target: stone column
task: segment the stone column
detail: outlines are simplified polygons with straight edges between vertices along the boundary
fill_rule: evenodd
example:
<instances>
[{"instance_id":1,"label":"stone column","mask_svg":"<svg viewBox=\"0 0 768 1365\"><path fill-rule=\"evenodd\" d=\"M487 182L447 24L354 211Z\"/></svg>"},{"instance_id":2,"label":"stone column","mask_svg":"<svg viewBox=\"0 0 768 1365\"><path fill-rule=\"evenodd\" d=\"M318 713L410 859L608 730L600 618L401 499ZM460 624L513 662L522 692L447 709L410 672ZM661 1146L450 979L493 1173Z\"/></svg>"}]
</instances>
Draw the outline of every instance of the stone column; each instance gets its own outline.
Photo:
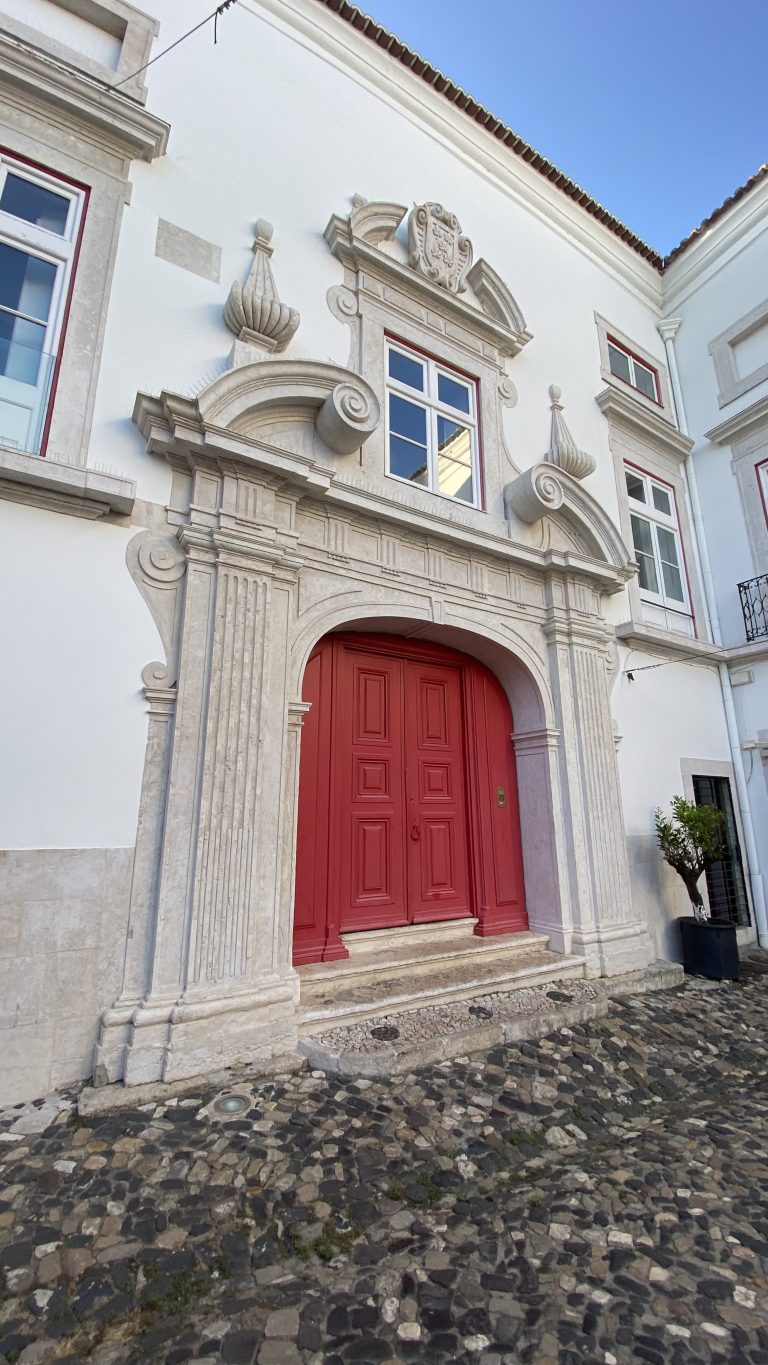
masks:
<instances>
[{"instance_id":1,"label":"stone column","mask_svg":"<svg viewBox=\"0 0 768 1365\"><path fill-rule=\"evenodd\" d=\"M569 894L568 847L560 789L559 757L561 741L560 731L553 728L542 728L538 730L512 733L518 780L519 803L528 917L530 930L549 934L551 950L567 954L571 952L573 925Z\"/></svg>"},{"instance_id":2,"label":"stone column","mask_svg":"<svg viewBox=\"0 0 768 1365\"><path fill-rule=\"evenodd\" d=\"M286 761L295 762L291 745L286 754L286 652L297 565L283 547L258 536L200 523L202 518L177 532L188 562L179 654L179 677L156 888L150 967L145 996L131 1011L129 1024L123 1024L122 1076L127 1084L208 1073L236 1063L267 1064L295 1054L298 981L290 963L290 934L280 918L288 915L281 892L283 841L293 837L292 819L283 820ZM101 1051L110 1079L116 1079L114 1054L109 1063L109 1011L103 1022Z\"/></svg>"},{"instance_id":3,"label":"stone column","mask_svg":"<svg viewBox=\"0 0 768 1365\"><path fill-rule=\"evenodd\" d=\"M563 821L570 834L568 863L573 924L572 951L585 954L589 975L608 975L643 967L653 958L647 926L633 917L624 825L606 666L611 633L601 616L589 610L583 584L567 581L551 588L550 618L545 627L549 648L552 687L562 740L560 747L560 786L563 804Z\"/></svg>"}]
</instances>

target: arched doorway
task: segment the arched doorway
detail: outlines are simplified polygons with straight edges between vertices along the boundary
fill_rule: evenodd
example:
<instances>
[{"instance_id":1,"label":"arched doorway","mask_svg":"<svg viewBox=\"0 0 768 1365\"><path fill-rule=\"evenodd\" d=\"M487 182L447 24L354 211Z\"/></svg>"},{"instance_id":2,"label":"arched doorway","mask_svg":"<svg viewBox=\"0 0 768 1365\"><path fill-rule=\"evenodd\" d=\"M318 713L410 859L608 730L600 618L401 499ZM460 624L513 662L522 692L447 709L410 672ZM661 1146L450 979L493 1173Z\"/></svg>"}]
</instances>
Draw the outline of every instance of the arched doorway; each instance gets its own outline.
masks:
<instances>
[{"instance_id":1,"label":"arched doorway","mask_svg":"<svg viewBox=\"0 0 768 1365\"><path fill-rule=\"evenodd\" d=\"M515 762L511 738L512 718L507 698L496 677L474 657L441 645L391 635L336 633L324 637L313 650L305 670L303 700L311 704L303 724L300 767L293 961L303 963L347 957L343 935L440 921L475 920L475 934L492 935L527 930Z\"/></svg>"}]
</instances>

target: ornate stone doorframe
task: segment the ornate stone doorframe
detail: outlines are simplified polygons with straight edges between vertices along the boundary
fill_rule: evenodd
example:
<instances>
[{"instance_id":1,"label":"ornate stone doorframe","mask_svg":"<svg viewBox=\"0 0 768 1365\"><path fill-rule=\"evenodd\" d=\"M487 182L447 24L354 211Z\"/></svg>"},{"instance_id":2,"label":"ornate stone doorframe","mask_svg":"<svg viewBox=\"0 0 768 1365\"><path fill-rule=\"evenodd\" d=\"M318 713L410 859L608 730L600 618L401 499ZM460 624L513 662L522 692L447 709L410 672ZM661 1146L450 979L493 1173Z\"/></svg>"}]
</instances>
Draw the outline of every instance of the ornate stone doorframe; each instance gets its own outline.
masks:
<instances>
[{"instance_id":1,"label":"ornate stone doorframe","mask_svg":"<svg viewBox=\"0 0 768 1365\"><path fill-rule=\"evenodd\" d=\"M465 520L429 519L403 501L386 502L337 459L360 447L380 419L377 397L361 377L332 365L270 360L241 366L217 379L196 399L138 396L135 417L152 453L164 456L174 472L166 533L139 534L128 561L158 623L167 659L144 670L150 714L123 992L103 1017L96 1057L96 1081L141 1082L197 1075L237 1063L269 1065L295 1052L298 979L290 962L302 674L314 643L334 627L362 619L399 618L406 627L474 654L489 665L506 689L515 716L523 846L530 926L548 931L554 950L582 952L591 975L645 965L651 953L645 926L633 922L608 693L608 665L613 635L601 615L601 596L624 583L633 570L618 533L598 505L566 471L551 472L561 488L570 549L536 548L493 529L475 530ZM405 552L393 568L394 537Z\"/></svg>"}]
</instances>

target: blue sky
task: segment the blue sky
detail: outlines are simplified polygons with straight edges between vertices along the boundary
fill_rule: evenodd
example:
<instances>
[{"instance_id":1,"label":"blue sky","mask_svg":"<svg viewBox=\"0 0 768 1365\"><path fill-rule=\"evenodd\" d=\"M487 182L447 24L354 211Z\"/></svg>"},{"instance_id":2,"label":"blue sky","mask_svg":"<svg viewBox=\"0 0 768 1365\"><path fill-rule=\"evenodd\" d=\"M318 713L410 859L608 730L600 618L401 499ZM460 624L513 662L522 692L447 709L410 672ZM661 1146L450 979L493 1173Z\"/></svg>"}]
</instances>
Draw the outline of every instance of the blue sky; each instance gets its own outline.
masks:
<instances>
[{"instance_id":1,"label":"blue sky","mask_svg":"<svg viewBox=\"0 0 768 1365\"><path fill-rule=\"evenodd\" d=\"M623 0L459 0L356 0L359 6L437 66L549 158L657 250L666 253L768 159L768 0Z\"/></svg>"}]
</instances>

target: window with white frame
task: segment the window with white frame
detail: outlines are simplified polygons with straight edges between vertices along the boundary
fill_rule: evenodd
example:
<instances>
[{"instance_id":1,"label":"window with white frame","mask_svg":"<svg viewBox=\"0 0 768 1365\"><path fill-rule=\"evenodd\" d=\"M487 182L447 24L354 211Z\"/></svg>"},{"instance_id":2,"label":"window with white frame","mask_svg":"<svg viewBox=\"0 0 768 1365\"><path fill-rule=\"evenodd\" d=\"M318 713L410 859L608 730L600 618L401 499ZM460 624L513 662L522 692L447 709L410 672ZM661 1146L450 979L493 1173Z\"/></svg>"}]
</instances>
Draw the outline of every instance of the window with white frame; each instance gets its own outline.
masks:
<instances>
[{"instance_id":1,"label":"window with white frame","mask_svg":"<svg viewBox=\"0 0 768 1365\"><path fill-rule=\"evenodd\" d=\"M609 362L611 373L656 403L660 401L658 372L609 336L607 342Z\"/></svg>"},{"instance_id":2,"label":"window with white frame","mask_svg":"<svg viewBox=\"0 0 768 1365\"><path fill-rule=\"evenodd\" d=\"M74 261L84 199L84 192L52 176L4 155L0 156L0 445L39 454Z\"/></svg>"},{"instance_id":3,"label":"window with white frame","mask_svg":"<svg viewBox=\"0 0 768 1365\"><path fill-rule=\"evenodd\" d=\"M481 501L479 476L477 394L475 382L438 361L413 351L399 343L387 342L387 471L390 476L421 486L437 494L479 507Z\"/></svg>"},{"instance_id":4,"label":"window with white frame","mask_svg":"<svg viewBox=\"0 0 768 1365\"><path fill-rule=\"evenodd\" d=\"M624 466L634 550L638 568L639 587L644 600L684 613L691 613L673 488L633 467Z\"/></svg>"}]
</instances>

